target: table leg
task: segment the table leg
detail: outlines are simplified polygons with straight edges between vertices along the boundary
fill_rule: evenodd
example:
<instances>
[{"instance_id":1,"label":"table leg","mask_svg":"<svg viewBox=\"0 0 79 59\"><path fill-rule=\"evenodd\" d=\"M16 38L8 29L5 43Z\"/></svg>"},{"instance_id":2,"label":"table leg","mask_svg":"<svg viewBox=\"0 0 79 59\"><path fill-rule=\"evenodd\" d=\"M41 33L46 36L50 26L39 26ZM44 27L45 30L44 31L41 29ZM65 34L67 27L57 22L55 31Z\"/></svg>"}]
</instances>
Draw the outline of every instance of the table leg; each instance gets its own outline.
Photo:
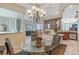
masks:
<instances>
[{"instance_id":1,"label":"table leg","mask_svg":"<svg viewBox=\"0 0 79 59\"><path fill-rule=\"evenodd\" d=\"M63 44L63 37L61 35L61 38L60 43Z\"/></svg>"}]
</instances>

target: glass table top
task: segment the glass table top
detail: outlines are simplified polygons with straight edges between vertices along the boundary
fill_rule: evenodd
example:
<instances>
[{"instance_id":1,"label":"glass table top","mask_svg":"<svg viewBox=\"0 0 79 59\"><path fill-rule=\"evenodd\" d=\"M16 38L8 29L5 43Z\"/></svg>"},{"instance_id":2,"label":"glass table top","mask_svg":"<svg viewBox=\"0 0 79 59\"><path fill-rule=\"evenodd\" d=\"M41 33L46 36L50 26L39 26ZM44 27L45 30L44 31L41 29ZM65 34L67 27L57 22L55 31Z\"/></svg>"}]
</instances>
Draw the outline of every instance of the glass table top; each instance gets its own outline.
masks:
<instances>
[{"instance_id":1,"label":"glass table top","mask_svg":"<svg viewBox=\"0 0 79 59\"><path fill-rule=\"evenodd\" d=\"M45 51L45 47L43 45L41 48L37 48L35 45L35 42L31 42L31 43L24 47L23 50L29 52L44 52Z\"/></svg>"}]
</instances>

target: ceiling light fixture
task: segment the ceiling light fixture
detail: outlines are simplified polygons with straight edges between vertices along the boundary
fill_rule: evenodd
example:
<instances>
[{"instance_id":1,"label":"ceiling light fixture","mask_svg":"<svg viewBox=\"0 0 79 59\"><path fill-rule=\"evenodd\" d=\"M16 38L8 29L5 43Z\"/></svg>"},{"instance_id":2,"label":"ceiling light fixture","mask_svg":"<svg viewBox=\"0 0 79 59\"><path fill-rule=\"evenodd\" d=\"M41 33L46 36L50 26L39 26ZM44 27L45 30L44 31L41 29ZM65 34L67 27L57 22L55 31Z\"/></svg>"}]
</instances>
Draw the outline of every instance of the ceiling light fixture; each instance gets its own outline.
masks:
<instances>
[{"instance_id":1,"label":"ceiling light fixture","mask_svg":"<svg viewBox=\"0 0 79 59\"><path fill-rule=\"evenodd\" d=\"M27 18L31 19L35 21L39 21L45 18L46 12L42 9L40 8L40 4L34 4L36 5L32 6L32 10L27 10L27 14L26 12L27 16L26 14Z\"/></svg>"}]
</instances>

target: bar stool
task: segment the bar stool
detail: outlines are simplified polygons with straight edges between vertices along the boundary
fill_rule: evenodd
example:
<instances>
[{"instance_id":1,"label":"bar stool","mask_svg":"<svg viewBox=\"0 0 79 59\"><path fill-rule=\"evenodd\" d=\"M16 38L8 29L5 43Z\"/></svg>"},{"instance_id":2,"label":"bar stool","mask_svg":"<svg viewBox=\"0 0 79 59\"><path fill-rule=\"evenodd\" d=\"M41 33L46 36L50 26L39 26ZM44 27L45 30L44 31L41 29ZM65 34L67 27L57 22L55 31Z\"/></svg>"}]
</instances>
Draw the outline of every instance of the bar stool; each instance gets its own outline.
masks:
<instances>
[{"instance_id":1,"label":"bar stool","mask_svg":"<svg viewBox=\"0 0 79 59\"><path fill-rule=\"evenodd\" d=\"M57 35L61 36L61 38L60 43L63 44L63 35L65 34L59 34Z\"/></svg>"}]
</instances>

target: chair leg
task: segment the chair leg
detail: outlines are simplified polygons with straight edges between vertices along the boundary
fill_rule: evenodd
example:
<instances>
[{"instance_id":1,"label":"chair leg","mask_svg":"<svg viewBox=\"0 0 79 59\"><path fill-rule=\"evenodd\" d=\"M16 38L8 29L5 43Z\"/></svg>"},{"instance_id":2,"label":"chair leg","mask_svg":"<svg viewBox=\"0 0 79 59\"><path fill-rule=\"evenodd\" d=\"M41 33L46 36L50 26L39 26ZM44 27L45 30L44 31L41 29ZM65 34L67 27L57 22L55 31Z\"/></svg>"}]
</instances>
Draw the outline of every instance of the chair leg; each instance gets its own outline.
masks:
<instances>
[{"instance_id":1,"label":"chair leg","mask_svg":"<svg viewBox=\"0 0 79 59\"><path fill-rule=\"evenodd\" d=\"M51 51L47 51L45 52L49 55L51 55Z\"/></svg>"},{"instance_id":2,"label":"chair leg","mask_svg":"<svg viewBox=\"0 0 79 59\"><path fill-rule=\"evenodd\" d=\"M3 51L0 51L0 55L3 55Z\"/></svg>"}]
</instances>

